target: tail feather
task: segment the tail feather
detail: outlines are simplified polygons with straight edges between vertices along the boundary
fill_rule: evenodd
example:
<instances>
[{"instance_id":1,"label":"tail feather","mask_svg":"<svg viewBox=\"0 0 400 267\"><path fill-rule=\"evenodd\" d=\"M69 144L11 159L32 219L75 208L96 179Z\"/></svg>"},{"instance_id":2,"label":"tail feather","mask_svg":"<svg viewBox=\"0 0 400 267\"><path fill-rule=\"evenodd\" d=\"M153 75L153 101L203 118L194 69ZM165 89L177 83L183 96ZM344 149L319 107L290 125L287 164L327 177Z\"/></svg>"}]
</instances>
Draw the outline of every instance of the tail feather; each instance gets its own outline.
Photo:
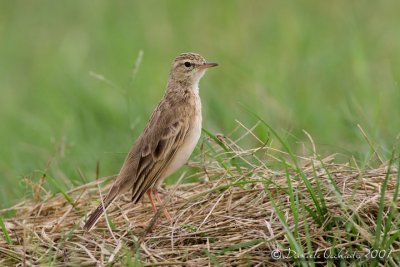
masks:
<instances>
[{"instance_id":1,"label":"tail feather","mask_svg":"<svg viewBox=\"0 0 400 267\"><path fill-rule=\"evenodd\" d=\"M89 215L89 219L86 222L83 228L87 231L90 231L97 222L98 221L100 217L108 207L113 202L116 197L117 194L110 194L113 193L113 190L111 190L107 197L105 199L102 204L101 204Z\"/></svg>"},{"instance_id":2,"label":"tail feather","mask_svg":"<svg viewBox=\"0 0 400 267\"><path fill-rule=\"evenodd\" d=\"M90 231L97 222L98 221L100 217L104 212L117 197L118 195L123 193L127 191L131 186L125 181L131 182L132 179L123 179L125 180L120 180L113 185L104 200L102 204L101 204L89 215L89 219L86 222L83 228L87 231Z\"/></svg>"},{"instance_id":3,"label":"tail feather","mask_svg":"<svg viewBox=\"0 0 400 267\"><path fill-rule=\"evenodd\" d=\"M103 205L99 205L96 209L96 210L91 213L88 220L86 222L84 226L84 228L86 231L90 231L95 224L96 224L100 217L104 212L104 208L106 208L105 206L103 209Z\"/></svg>"}]
</instances>

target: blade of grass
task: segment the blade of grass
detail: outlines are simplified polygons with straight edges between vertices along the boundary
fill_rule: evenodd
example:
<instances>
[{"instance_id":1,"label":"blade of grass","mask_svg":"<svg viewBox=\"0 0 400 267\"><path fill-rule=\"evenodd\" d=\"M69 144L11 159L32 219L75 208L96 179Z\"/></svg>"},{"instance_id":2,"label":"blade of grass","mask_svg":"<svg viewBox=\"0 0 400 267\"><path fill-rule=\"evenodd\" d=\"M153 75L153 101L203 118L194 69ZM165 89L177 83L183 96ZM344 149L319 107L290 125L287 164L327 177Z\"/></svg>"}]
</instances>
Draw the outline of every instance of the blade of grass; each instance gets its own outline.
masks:
<instances>
[{"instance_id":1,"label":"blade of grass","mask_svg":"<svg viewBox=\"0 0 400 267\"><path fill-rule=\"evenodd\" d=\"M273 206L275 211L278 216L279 219L285 230L287 238L291 248L292 249L296 252L296 256L300 261L301 265L307 267L308 265L306 261L300 259L303 259L305 258L304 252L301 246L297 241L290 229L281 210L276 203L273 198L271 193L268 190L267 192L271 201L272 206Z\"/></svg>"},{"instance_id":2,"label":"blade of grass","mask_svg":"<svg viewBox=\"0 0 400 267\"><path fill-rule=\"evenodd\" d=\"M211 133L211 132L204 128L202 128L202 131L208 135L212 140L222 148L225 152L229 152L230 150L226 147L224 143L219 140L216 136Z\"/></svg>"},{"instance_id":3,"label":"blade of grass","mask_svg":"<svg viewBox=\"0 0 400 267\"><path fill-rule=\"evenodd\" d=\"M315 218L319 218L315 221L320 225L322 225L325 219L326 213L321 207L321 205L319 202L314 189L313 189L311 184L310 182L300 167L295 156L290 147L270 125L266 122L257 114L252 111L248 108L243 105L242 106L243 108L253 116L258 119L261 123L265 125L278 140L284 148L285 148L291 159L295 165L296 171L299 175L304 183L312 199L314 204L317 211L318 216L315 216Z\"/></svg>"},{"instance_id":4,"label":"blade of grass","mask_svg":"<svg viewBox=\"0 0 400 267\"><path fill-rule=\"evenodd\" d=\"M229 169L228 165L226 165L223 161L217 154L217 153L213 147L207 142L206 143L207 145L210 150L214 153L213 157L230 175L234 175L233 174ZM214 141L218 144L223 148L225 147L226 148L224 144L213 135L209 132L207 130L203 129L204 132Z\"/></svg>"},{"instance_id":5,"label":"blade of grass","mask_svg":"<svg viewBox=\"0 0 400 267\"><path fill-rule=\"evenodd\" d=\"M133 90L130 90L136 77L136 75L142 62L144 53L143 50L140 50L136 59L133 65L132 69L127 88L124 90L124 94L125 98L124 98L126 106L127 116L129 129L130 129L133 134L134 132L134 116L135 112L133 112L132 107L135 105L134 100L131 95L132 91Z\"/></svg>"},{"instance_id":6,"label":"blade of grass","mask_svg":"<svg viewBox=\"0 0 400 267\"><path fill-rule=\"evenodd\" d=\"M75 207L75 204L73 200L64 189L61 185L61 184L57 182L54 178L50 176L45 173L44 172L44 177L46 177L53 186L64 196L68 203Z\"/></svg>"},{"instance_id":7,"label":"blade of grass","mask_svg":"<svg viewBox=\"0 0 400 267\"><path fill-rule=\"evenodd\" d=\"M375 237L375 241L373 247L374 249L378 249L380 247L380 243L381 231L384 213L385 203L385 195L390 175L390 170L393 163L394 157L394 152L393 154L388 165L386 174L383 182L381 186L381 191L379 203L379 207L377 217L376 228Z\"/></svg>"},{"instance_id":8,"label":"blade of grass","mask_svg":"<svg viewBox=\"0 0 400 267\"><path fill-rule=\"evenodd\" d=\"M316 191L319 197L319 198L322 208L323 211L327 211L327 208L324 196L321 189L321 183L317 173L317 171L315 167L314 162L312 162L312 165L314 177L316 184Z\"/></svg>"},{"instance_id":9,"label":"blade of grass","mask_svg":"<svg viewBox=\"0 0 400 267\"><path fill-rule=\"evenodd\" d=\"M142 261L141 261L139 252L134 253L133 256L131 251L127 249L126 251L125 249L124 257L121 258L121 262L123 266L132 267L141 267L143 266Z\"/></svg>"},{"instance_id":10,"label":"blade of grass","mask_svg":"<svg viewBox=\"0 0 400 267\"><path fill-rule=\"evenodd\" d=\"M143 58L144 52L143 50L140 50L136 59L132 68L130 80L130 83L132 83L135 78L141 64Z\"/></svg>"},{"instance_id":11,"label":"blade of grass","mask_svg":"<svg viewBox=\"0 0 400 267\"><path fill-rule=\"evenodd\" d=\"M0 225L2 229L2 231L4 235L5 239L7 243L7 244L11 245L12 243L12 241L8 233L8 231L4 223L2 216L0 216Z\"/></svg>"},{"instance_id":12,"label":"blade of grass","mask_svg":"<svg viewBox=\"0 0 400 267\"><path fill-rule=\"evenodd\" d=\"M391 246L392 242L389 243L387 239L388 237L388 233L390 232L393 225L396 225L396 222L394 221L395 213L398 213L397 209L398 197L399 190L400 184L400 171L399 173L400 167L400 157L398 160L398 166L397 179L394 191L391 205L389 211L387 219L386 218L384 233L382 241L383 249L387 250L390 246Z\"/></svg>"},{"instance_id":13,"label":"blade of grass","mask_svg":"<svg viewBox=\"0 0 400 267\"><path fill-rule=\"evenodd\" d=\"M242 248L251 247L255 245L262 243L267 241L263 239L254 239L256 240L252 240L244 242L239 243L222 249L223 250L219 253L223 254L229 252L235 251Z\"/></svg>"},{"instance_id":14,"label":"blade of grass","mask_svg":"<svg viewBox=\"0 0 400 267\"><path fill-rule=\"evenodd\" d=\"M307 253L310 257L309 256L309 261L308 263L310 267L316 266L315 265L314 260L313 255L314 257L314 252L311 240L312 240L310 233L309 226L306 219L305 221L304 219L304 230L306 238L305 238L307 246ZM304 209L304 205L302 202L301 204Z\"/></svg>"},{"instance_id":15,"label":"blade of grass","mask_svg":"<svg viewBox=\"0 0 400 267\"><path fill-rule=\"evenodd\" d=\"M203 132L208 136L217 144L226 152L228 153L232 152L225 144L214 135L206 129L202 128ZM226 165L223 161L220 156L217 156L217 153L212 146L211 146L207 143L208 146L211 150L215 154L214 157L222 167L226 170L227 170L230 175L233 175L231 171L229 169L228 165ZM233 167L234 165L238 171L241 172L240 166L238 166L238 165L234 159L232 159L229 161Z\"/></svg>"},{"instance_id":16,"label":"blade of grass","mask_svg":"<svg viewBox=\"0 0 400 267\"><path fill-rule=\"evenodd\" d=\"M293 220L295 224L294 234L298 237L298 225L299 220L298 207L298 197L297 193L295 198L294 193L294 191L292 185L291 178L290 176L288 167L284 159L281 159L284 165L284 167L288 185L288 191L290 204L291 212L293 216Z\"/></svg>"},{"instance_id":17,"label":"blade of grass","mask_svg":"<svg viewBox=\"0 0 400 267\"><path fill-rule=\"evenodd\" d=\"M383 249L382 244L383 246L381 239L381 231L384 219L385 197L386 190L387 188L390 175L391 167L393 164L395 154L394 150L391 157L387 167L387 171L383 182L381 186L380 193L379 207L378 210L376 222L376 227L375 238L373 246L373 249L376 250ZM371 266L378 266L379 262L378 259L374 259Z\"/></svg>"},{"instance_id":18,"label":"blade of grass","mask_svg":"<svg viewBox=\"0 0 400 267\"><path fill-rule=\"evenodd\" d=\"M210 261L213 265L214 266L220 267L221 266L216 256L212 253L206 250L204 250L204 252L210 260Z\"/></svg>"},{"instance_id":19,"label":"blade of grass","mask_svg":"<svg viewBox=\"0 0 400 267\"><path fill-rule=\"evenodd\" d=\"M229 163L236 168L237 171L242 175L243 173L241 167L251 167L251 165L247 162L245 160L241 160L241 158L239 154L238 156L238 151L226 144L222 141L216 136L206 129L202 128L203 132L207 135L221 147L226 153L233 154L233 156L229 159Z\"/></svg>"},{"instance_id":20,"label":"blade of grass","mask_svg":"<svg viewBox=\"0 0 400 267\"><path fill-rule=\"evenodd\" d=\"M116 225L113 223L113 222L111 217L106 214L106 219L108 223L109 224L112 231L118 230L117 229Z\"/></svg>"}]
</instances>

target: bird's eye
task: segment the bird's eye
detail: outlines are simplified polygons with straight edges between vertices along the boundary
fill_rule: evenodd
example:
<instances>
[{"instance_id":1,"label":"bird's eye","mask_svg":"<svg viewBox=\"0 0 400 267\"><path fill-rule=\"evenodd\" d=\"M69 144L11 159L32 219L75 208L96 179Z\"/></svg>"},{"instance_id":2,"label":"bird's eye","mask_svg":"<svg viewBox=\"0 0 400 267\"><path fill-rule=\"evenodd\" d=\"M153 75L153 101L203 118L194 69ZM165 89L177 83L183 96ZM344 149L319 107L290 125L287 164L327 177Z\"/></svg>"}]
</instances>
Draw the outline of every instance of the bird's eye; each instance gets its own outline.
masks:
<instances>
[{"instance_id":1,"label":"bird's eye","mask_svg":"<svg viewBox=\"0 0 400 267\"><path fill-rule=\"evenodd\" d=\"M191 63L187 61L184 63L185 67L191 67Z\"/></svg>"}]
</instances>

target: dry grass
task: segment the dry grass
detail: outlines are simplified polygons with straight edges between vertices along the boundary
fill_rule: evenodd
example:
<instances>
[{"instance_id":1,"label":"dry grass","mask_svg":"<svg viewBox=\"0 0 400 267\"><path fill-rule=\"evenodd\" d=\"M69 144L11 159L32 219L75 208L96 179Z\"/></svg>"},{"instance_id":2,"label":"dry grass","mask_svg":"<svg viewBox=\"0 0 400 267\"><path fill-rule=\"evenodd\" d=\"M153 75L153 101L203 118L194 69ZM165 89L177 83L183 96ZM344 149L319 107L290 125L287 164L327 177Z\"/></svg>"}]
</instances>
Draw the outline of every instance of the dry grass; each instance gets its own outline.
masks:
<instances>
[{"instance_id":1,"label":"dry grass","mask_svg":"<svg viewBox=\"0 0 400 267\"><path fill-rule=\"evenodd\" d=\"M376 247L375 233L378 226L384 235L384 229L390 225L388 237L396 237L385 250L391 250L390 256L376 262L377 265L395 265L399 263L400 242L398 238L399 204L397 200L398 180L397 168L391 168L387 177L388 167L384 165L380 168L361 170L345 164L335 164L333 156L320 160L313 158L298 158L300 167L286 165L288 171L274 171L265 165L265 158L260 160L260 155L275 158L270 147L263 146L257 149L241 150L233 141L219 137L219 145L212 144L209 149L203 149L198 161L191 164L201 170L192 176L198 177L200 182L173 186L164 192L168 200L167 207L173 218L173 222L168 222L161 213L154 215L147 199L137 205L131 205L128 194L114 203L107 213L109 221L102 219L90 233L85 233L81 227L87 213L99 203L99 194L105 195L112 179L107 178L78 187L64 194L48 195L37 201L26 201L0 213L4 214L11 210L18 211L15 215L3 221L10 240L5 239L4 231L0 238L0 265L34 266L38 265L71 266L113 265L148 266L282 266L305 265L306 261L295 260L294 254L315 255L314 264L329 262L336 266L341 260L326 259L327 254L349 256L342 262L368 265L371 261L367 256L368 250ZM323 209L322 217L318 217L318 210L302 175L308 180ZM290 248L291 253L288 259L272 259L271 252L287 254ZM380 202L385 177L387 182L384 202ZM378 225L380 204L383 203L382 222ZM72 199L73 206L67 199Z\"/></svg>"}]
</instances>

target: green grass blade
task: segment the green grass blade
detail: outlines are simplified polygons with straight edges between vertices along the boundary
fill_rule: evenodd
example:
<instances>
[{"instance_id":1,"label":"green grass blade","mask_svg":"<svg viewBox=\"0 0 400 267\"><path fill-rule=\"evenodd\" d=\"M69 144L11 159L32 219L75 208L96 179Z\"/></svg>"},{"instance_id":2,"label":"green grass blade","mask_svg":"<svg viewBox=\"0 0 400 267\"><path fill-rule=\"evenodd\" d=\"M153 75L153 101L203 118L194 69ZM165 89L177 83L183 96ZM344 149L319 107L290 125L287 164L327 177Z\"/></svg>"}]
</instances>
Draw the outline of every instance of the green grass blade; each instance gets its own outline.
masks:
<instances>
[{"instance_id":1,"label":"green grass blade","mask_svg":"<svg viewBox=\"0 0 400 267\"><path fill-rule=\"evenodd\" d=\"M212 253L206 250L204 250L205 255L206 254L210 261L213 265L214 266L219 267L221 266L216 256Z\"/></svg>"},{"instance_id":2,"label":"green grass blade","mask_svg":"<svg viewBox=\"0 0 400 267\"><path fill-rule=\"evenodd\" d=\"M252 111L248 108L246 106L242 105L243 108L253 116L258 119L261 123L265 125L278 140L288 153L292 160L297 166L297 160L292 151L290 146L284 141L283 140L277 132L264 120L257 114Z\"/></svg>"},{"instance_id":3,"label":"green grass blade","mask_svg":"<svg viewBox=\"0 0 400 267\"><path fill-rule=\"evenodd\" d=\"M270 192L268 192L269 197L271 201L272 206L273 206L276 213L285 230L287 238L292 249L296 252L296 256L297 256L301 259L301 258L305 258L304 252L301 245L299 244L290 229L281 210L275 202ZM303 260L300 260L301 265L306 267L309 265Z\"/></svg>"},{"instance_id":4,"label":"green grass blade","mask_svg":"<svg viewBox=\"0 0 400 267\"><path fill-rule=\"evenodd\" d=\"M217 144L227 153L236 153L232 149L228 147L218 138L205 128L202 128L203 132L208 136ZM229 160L230 165L235 167L237 171L241 174L242 174L241 164L238 158L234 157ZM221 164L223 164L224 168L231 174L230 170L226 168L229 167L224 163L222 161L220 158L221 157L216 157L217 161ZM248 166L247 162L244 166ZM215 151L213 148L212 150L215 152Z\"/></svg>"},{"instance_id":5,"label":"green grass blade","mask_svg":"<svg viewBox=\"0 0 400 267\"><path fill-rule=\"evenodd\" d=\"M393 163L394 157L394 152L388 164L388 169L385 176L384 180L381 186L381 192L380 196L379 207L377 217L376 228L374 245L373 246L374 249L379 249L381 245L381 238L380 240L381 234L382 224L383 220L385 204L385 195L390 175L390 170Z\"/></svg>"},{"instance_id":6,"label":"green grass blade","mask_svg":"<svg viewBox=\"0 0 400 267\"><path fill-rule=\"evenodd\" d=\"M235 251L242 248L251 247L255 245L257 245L266 241L263 239L256 239L254 240L248 241L233 245L226 248L222 249L221 253L223 254L227 252Z\"/></svg>"},{"instance_id":7,"label":"green grass blade","mask_svg":"<svg viewBox=\"0 0 400 267\"><path fill-rule=\"evenodd\" d=\"M137 253L133 254L131 250L126 249L124 254L120 261L121 261L122 265L122 266L133 267L142 267L143 265L140 259L140 254Z\"/></svg>"},{"instance_id":8,"label":"green grass blade","mask_svg":"<svg viewBox=\"0 0 400 267\"><path fill-rule=\"evenodd\" d=\"M112 231L116 231L117 229L117 228L112 219L110 216L108 216L107 212L106 215L106 220L108 221L108 225L109 224Z\"/></svg>"},{"instance_id":9,"label":"green grass blade","mask_svg":"<svg viewBox=\"0 0 400 267\"><path fill-rule=\"evenodd\" d=\"M319 225L323 224L326 213L321 207L321 205L318 200L317 196L310 182L300 167L299 166L296 157L292 151L290 147L280 136L274 129L257 114L253 112L249 109L243 105L241 106L244 108L253 116L258 119L261 123L265 125L278 140L285 149L289 155L291 159L295 165L296 171L303 181L312 199L318 214L318 215L314 217L318 219L316 221Z\"/></svg>"},{"instance_id":10,"label":"green grass blade","mask_svg":"<svg viewBox=\"0 0 400 267\"><path fill-rule=\"evenodd\" d=\"M213 158L231 175L233 175L233 174L230 170L228 165L223 161L220 156L217 155L217 153L213 147L207 142L206 143L207 145L211 150L214 154ZM203 128L203 131L215 142L223 148L225 152L229 151L223 143L216 137L211 133L210 132Z\"/></svg>"},{"instance_id":11,"label":"green grass blade","mask_svg":"<svg viewBox=\"0 0 400 267\"><path fill-rule=\"evenodd\" d=\"M285 173L287 180L286 178L288 185L288 191L290 204L291 212L293 216L293 220L295 224L295 227L294 232L297 237L298 235L298 225L299 220L298 207L298 201L297 193L295 198L294 193L294 191L292 185L291 178L289 172L288 167L283 159L280 160L282 160L284 164Z\"/></svg>"},{"instance_id":12,"label":"green grass blade","mask_svg":"<svg viewBox=\"0 0 400 267\"><path fill-rule=\"evenodd\" d=\"M316 191L320 201L321 205L323 211L327 211L327 208L324 195L321 187L321 183L319 178L317 174L317 169L316 171L315 166L313 162L312 161L312 165L314 176L314 178L316 182ZM327 169L326 171L328 172Z\"/></svg>"},{"instance_id":13,"label":"green grass blade","mask_svg":"<svg viewBox=\"0 0 400 267\"><path fill-rule=\"evenodd\" d=\"M400 184L400 173L398 170L397 175L397 178L395 187L392 200L387 219L386 218L384 233L382 240L382 245L381 247L386 250L390 247L393 241L390 239L388 240L392 242L387 242L388 237L388 233L390 232L393 225L396 225L396 221L394 220L395 216L395 212L396 214L398 213L397 206L398 200L398 196ZM400 157L398 160L398 169L399 171L400 169Z\"/></svg>"},{"instance_id":14,"label":"green grass blade","mask_svg":"<svg viewBox=\"0 0 400 267\"><path fill-rule=\"evenodd\" d=\"M227 148L224 143L219 140L216 136L211 133L211 132L204 128L202 128L202 131L208 135L206 136L208 136L217 144L226 152L228 152L231 150Z\"/></svg>"},{"instance_id":15,"label":"green grass blade","mask_svg":"<svg viewBox=\"0 0 400 267\"><path fill-rule=\"evenodd\" d=\"M309 224L308 226L307 220L304 220L304 230L306 238L307 251L307 255L311 256L309 261L308 263L310 267L316 266L315 265L313 257L314 253L313 246L311 241L312 239L310 233ZM303 209L304 208L304 204L302 204Z\"/></svg>"},{"instance_id":16,"label":"green grass blade","mask_svg":"<svg viewBox=\"0 0 400 267\"><path fill-rule=\"evenodd\" d=\"M3 220L2 216L0 216L0 225L6 241L7 243L7 244L11 245L12 243L12 241L8 233L8 231Z\"/></svg>"},{"instance_id":17,"label":"green grass blade","mask_svg":"<svg viewBox=\"0 0 400 267\"><path fill-rule=\"evenodd\" d=\"M57 182L54 178L46 174L43 174L54 187L64 196L68 203L75 207L75 204L73 200L64 189L61 184Z\"/></svg>"}]
</instances>

